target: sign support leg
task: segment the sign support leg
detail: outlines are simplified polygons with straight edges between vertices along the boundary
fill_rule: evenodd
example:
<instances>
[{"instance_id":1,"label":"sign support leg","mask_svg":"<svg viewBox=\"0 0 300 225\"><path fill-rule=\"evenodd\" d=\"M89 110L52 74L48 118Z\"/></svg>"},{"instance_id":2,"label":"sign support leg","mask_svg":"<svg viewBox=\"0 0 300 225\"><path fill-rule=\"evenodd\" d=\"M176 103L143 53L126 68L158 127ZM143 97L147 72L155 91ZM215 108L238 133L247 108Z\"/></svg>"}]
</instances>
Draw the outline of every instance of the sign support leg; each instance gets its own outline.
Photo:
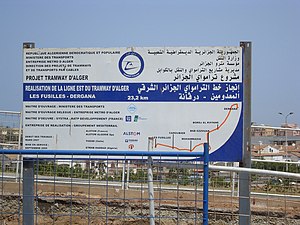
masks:
<instances>
[{"instance_id":1,"label":"sign support leg","mask_svg":"<svg viewBox=\"0 0 300 225\"><path fill-rule=\"evenodd\" d=\"M24 166L23 173L23 225L33 225L34 223L34 161L32 160L26 160L26 158L23 162L23 168Z\"/></svg>"},{"instance_id":2,"label":"sign support leg","mask_svg":"<svg viewBox=\"0 0 300 225\"><path fill-rule=\"evenodd\" d=\"M252 47L251 42L241 42L240 45L243 49L243 63L244 85L244 96L243 115L244 119L243 132L244 135L243 140L243 155L242 162L240 162L240 167L251 168L251 51ZM251 224L250 192L251 192L250 185L250 176L248 172L241 172L239 175L239 225L246 225Z\"/></svg>"}]
</instances>

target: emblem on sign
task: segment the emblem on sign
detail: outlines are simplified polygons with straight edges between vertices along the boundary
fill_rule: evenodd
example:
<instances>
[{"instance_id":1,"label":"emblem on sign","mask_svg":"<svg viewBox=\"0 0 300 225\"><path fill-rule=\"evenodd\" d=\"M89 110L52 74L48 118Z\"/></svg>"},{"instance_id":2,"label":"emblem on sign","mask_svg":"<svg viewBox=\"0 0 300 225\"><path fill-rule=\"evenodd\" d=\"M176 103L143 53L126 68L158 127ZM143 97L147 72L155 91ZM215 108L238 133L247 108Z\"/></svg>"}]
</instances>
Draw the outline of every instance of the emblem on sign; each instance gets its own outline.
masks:
<instances>
[{"instance_id":1,"label":"emblem on sign","mask_svg":"<svg viewBox=\"0 0 300 225\"><path fill-rule=\"evenodd\" d=\"M130 52L126 52L126 53L122 55L119 61L119 69L120 71L125 77L129 78L133 78L137 77L143 72L144 68L144 61L142 57L138 53L131 51Z\"/></svg>"}]
</instances>

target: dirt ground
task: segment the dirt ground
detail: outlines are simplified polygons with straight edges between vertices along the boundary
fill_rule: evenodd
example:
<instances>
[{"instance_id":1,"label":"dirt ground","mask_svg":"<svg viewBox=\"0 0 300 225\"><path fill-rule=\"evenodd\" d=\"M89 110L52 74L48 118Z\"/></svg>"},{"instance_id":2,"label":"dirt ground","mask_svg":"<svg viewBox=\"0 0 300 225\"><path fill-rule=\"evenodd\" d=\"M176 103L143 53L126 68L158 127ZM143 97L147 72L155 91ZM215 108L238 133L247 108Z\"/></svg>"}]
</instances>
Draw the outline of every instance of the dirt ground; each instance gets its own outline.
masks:
<instances>
[{"instance_id":1,"label":"dirt ground","mask_svg":"<svg viewBox=\"0 0 300 225\"><path fill-rule=\"evenodd\" d=\"M37 224L101 224L122 225L149 224L149 207L148 194L146 189L138 190L124 190L112 187L100 187L68 185L39 184L34 191L36 197L34 214L34 218ZM173 191L155 191L155 224L178 224L182 225L197 224L202 224L202 193L175 190ZM300 224L300 205L299 201L290 201L279 199L273 199L251 198L252 224ZM21 187L15 183L3 183L0 189L0 206L1 210L0 219L0 225L12 224L18 224L22 223L22 196L18 193L22 193ZM238 197L220 196L215 194L209 196L209 214L210 224L215 224L219 225L226 224L238 224Z\"/></svg>"}]
</instances>

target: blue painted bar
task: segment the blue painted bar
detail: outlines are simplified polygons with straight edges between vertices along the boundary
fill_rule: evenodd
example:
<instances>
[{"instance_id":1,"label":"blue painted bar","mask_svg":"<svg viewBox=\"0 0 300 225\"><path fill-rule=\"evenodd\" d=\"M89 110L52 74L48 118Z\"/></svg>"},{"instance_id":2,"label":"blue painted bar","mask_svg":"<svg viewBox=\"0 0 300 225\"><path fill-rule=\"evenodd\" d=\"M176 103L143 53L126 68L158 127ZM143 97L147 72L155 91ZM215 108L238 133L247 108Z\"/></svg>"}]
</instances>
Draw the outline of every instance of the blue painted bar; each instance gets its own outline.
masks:
<instances>
[{"instance_id":1,"label":"blue painted bar","mask_svg":"<svg viewBox=\"0 0 300 225\"><path fill-rule=\"evenodd\" d=\"M208 200L209 194L208 196L209 178L209 145L208 143L204 143L204 160L203 173L204 178L203 189L203 225L208 225L209 218L208 211Z\"/></svg>"},{"instance_id":2,"label":"blue painted bar","mask_svg":"<svg viewBox=\"0 0 300 225\"><path fill-rule=\"evenodd\" d=\"M169 83L164 82L162 83L128 83L124 83L23 83L23 101L48 102L133 102L131 101L140 102L222 102L242 102L242 89L243 87L241 82L216 82L211 84L209 83L188 83L184 82L178 83L173 82ZM113 91L113 87L117 86L122 86L127 88L123 91ZM93 91L92 86L106 87L100 90ZM73 90L68 91L66 87L73 86ZM86 87L82 90L80 87ZM141 95L145 98L140 98Z\"/></svg>"},{"instance_id":3,"label":"blue painted bar","mask_svg":"<svg viewBox=\"0 0 300 225\"><path fill-rule=\"evenodd\" d=\"M195 157L204 156L204 152L178 152L150 151L152 152L146 151L111 151L79 150L2 150L1 149L0 154L12 154L33 155L68 155L72 156L77 155L84 155L113 156L162 156L167 157L165 156L174 157Z\"/></svg>"}]
</instances>

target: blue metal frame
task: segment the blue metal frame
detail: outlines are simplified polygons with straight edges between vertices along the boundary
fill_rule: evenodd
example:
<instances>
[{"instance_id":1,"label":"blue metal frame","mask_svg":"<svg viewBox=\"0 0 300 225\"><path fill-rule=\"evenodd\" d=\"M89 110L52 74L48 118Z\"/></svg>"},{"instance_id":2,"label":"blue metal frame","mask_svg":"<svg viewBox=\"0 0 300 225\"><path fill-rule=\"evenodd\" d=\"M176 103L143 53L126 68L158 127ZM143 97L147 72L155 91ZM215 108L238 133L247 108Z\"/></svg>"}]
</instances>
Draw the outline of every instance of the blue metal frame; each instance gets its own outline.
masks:
<instances>
[{"instance_id":1,"label":"blue metal frame","mask_svg":"<svg viewBox=\"0 0 300 225\"><path fill-rule=\"evenodd\" d=\"M87 156L91 155L104 156L157 156L182 157L199 157L204 156L204 153L200 152L177 152L155 151L150 151L152 152L146 151L107 151L85 150L2 150L1 149L0 154L11 154L32 155L71 155L69 156L76 155Z\"/></svg>"},{"instance_id":2,"label":"blue metal frame","mask_svg":"<svg viewBox=\"0 0 300 225\"><path fill-rule=\"evenodd\" d=\"M206 143L204 145L204 157L203 174L204 178L203 189L203 225L208 225L209 218L208 211L208 197L209 177L209 145L210 144Z\"/></svg>"}]
</instances>

